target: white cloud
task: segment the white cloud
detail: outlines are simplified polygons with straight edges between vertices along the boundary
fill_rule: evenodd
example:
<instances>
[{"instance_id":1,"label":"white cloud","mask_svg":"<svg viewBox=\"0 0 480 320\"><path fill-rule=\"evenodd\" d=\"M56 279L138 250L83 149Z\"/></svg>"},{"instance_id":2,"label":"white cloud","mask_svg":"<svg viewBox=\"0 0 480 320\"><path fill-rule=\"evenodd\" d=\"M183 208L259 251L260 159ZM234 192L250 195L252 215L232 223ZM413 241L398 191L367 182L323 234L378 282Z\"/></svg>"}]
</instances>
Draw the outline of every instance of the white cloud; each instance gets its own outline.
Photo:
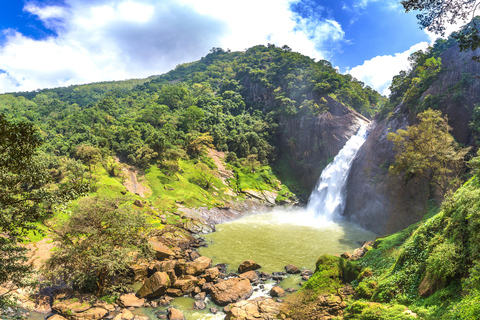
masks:
<instances>
[{"instance_id":1,"label":"white cloud","mask_svg":"<svg viewBox=\"0 0 480 320\"><path fill-rule=\"evenodd\" d=\"M38 1L26 3L24 10L41 21L48 28L54 30L58 34L38 41L12 30L0 30L5 40L0 46L0 92L22 91L90 82L144 77L165 72L182 63L196 60L203 56L213 47L235 50L244 50L254 45L271 43L281 46L286 44L294 50L316 59L327 57L331 44L343 40L345 33L335 20L299 19L291 10L291 4L300 0L245 0L241 1L209 0L123 0L119 1L101 0L65 0L65 7L42 5Z\"/></svg>"},{"instance_id":2,"label":"white cloud","mask_svg":"<svg viewBox=\"0 0 480 320\"><path fill-rule=\"evenodd\" d=\"M393 77L403 70L407 70L410 64L408 58L412 53L420 50L424 50L430 45L426 42L422 42L413 46L404 52L391 55L378 56L366 61L361 65L355 67L348 71L352 76L372 87L382 94L387 96L391 93L388 88Z\"/></svg>"}]
</instances>

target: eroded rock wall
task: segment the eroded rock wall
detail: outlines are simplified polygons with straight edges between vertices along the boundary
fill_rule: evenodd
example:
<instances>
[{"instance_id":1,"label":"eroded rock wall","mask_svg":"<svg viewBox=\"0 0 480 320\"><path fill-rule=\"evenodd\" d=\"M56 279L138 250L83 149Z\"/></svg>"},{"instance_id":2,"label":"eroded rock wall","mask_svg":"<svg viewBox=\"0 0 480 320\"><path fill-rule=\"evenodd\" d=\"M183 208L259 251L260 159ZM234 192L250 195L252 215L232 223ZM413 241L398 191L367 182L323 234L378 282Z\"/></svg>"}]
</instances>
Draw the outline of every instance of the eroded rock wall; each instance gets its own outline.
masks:
<instances>
[{"instance_id":1,"label":"eroded rock wall","mask_svg":"<svg viewBox=\"0 0 480 320\"><path fill-rule=\"evenodd\" d=\"M368 124L369 120L353 110L346 107L342 104L327 96L326 96L328 112L315 117L311 116L301 116L283 117L280 122L280 147L289 160L290 165L298 176L300 181L307 190L313 190L322 171L331 159L337 155L340 150L351 136L354 135L362 124Z\"/></svg>"},{"instance_id":2,"label":"eroded rock wall","mask_svg":"<svg viewBox=\"0 0 480 320\"><path fill-rule=\"evenodd\" d=\"M419 178L406 180L403 175L393 176L388 173L388 168L395 160L395 154L393 150L393 144L386 139L388 132L394 132L416 123L415 111L416 107L400 104L394 111L392 115L375 126L365 143L358 152L351 169L347 183L347 200L344 214L347 218L356 222L368 229L381 234L396 232L420 220L428 209L428 200L434 198L441 200L431 187L428 180ZM451 133L455 137L456 141L465 145L474 145L472 133L468 125L472 118L473 109L476 103L480 103L480 63L472 62L471 57L480 54L480 50L473 52L460 53L456 46L447 50L441 55L443 71L427 90L423 93L421 100L429 94L438 98L434 107L448 116L449 124L453 129Z\"/></svg>"}]
</instances>

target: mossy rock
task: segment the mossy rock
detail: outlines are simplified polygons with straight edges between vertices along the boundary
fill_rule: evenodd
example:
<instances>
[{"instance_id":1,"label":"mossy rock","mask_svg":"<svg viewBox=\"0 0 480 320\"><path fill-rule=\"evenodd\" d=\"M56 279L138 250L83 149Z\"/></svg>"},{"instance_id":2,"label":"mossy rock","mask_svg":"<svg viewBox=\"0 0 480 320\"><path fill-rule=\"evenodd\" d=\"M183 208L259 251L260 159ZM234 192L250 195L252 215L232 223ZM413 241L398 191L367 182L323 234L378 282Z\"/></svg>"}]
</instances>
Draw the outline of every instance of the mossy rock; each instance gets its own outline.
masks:
<instances>
[{"instance_id":1,"label":"mossy rock","mask_svg":"<svg viewBox=\"0 0 480 320\"><path fill-rule=\"evenodd\" d=\"M314 274L305 284L304 289L312 290L318 293L322 293L327 292L332 293L336 293L337 289L343 286L343 284L355 280L359 274L360 268L351 262L343 258L329 255L322 255L317 261L316 266L316 270Z\"/></svg>"}]
</instances>

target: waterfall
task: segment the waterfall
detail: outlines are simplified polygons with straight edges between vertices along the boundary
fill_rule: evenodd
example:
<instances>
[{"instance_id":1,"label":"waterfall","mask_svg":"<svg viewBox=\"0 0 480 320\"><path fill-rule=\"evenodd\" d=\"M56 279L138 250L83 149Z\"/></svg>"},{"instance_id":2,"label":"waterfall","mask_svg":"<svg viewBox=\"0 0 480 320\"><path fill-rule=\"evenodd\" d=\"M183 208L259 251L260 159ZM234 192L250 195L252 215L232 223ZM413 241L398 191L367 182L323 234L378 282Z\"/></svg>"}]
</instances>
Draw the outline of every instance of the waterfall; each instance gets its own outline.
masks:
<instances>
[{"instance_id":1,"label":"waterfall","mask_svg":"<svg viewBox=\"0 0 480 320\"><path fill-rule=\"evenodd\" d=\"M310 197L307 208L307 212L311 213L317 218L329 221L340 218L343 213L345 206L345 184L354 158L358 151L365 141L367 136L366 125L362 125L356 134L350 138L334 159L322 172L316 187Z\"/></svg>"}]
</instances>

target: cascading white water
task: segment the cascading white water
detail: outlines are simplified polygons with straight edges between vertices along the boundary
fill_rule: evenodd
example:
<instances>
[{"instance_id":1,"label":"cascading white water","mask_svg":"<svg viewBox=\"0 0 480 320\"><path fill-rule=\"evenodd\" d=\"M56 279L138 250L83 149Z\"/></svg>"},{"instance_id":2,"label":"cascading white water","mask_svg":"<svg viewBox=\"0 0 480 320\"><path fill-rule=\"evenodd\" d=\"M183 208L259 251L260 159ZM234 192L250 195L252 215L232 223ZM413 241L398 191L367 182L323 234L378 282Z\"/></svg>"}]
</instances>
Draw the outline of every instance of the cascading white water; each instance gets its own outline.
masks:
<instances>
[{"instance_id":1,"label":"cascading white water","mask_svg":"<svg viewBox=\"0 0 480 320\"><path fill-rule=\"evenodd\" d=\"M366 125L362 125L356 135L352 136L330 164L322 172L316 187L310 197L306 211L318 218L328 221L334 220L340 218L343 213L345 206L345 185L351 166L353 160L358 151L365 141L367 136Z\"/></svg>"}]
</instances>

